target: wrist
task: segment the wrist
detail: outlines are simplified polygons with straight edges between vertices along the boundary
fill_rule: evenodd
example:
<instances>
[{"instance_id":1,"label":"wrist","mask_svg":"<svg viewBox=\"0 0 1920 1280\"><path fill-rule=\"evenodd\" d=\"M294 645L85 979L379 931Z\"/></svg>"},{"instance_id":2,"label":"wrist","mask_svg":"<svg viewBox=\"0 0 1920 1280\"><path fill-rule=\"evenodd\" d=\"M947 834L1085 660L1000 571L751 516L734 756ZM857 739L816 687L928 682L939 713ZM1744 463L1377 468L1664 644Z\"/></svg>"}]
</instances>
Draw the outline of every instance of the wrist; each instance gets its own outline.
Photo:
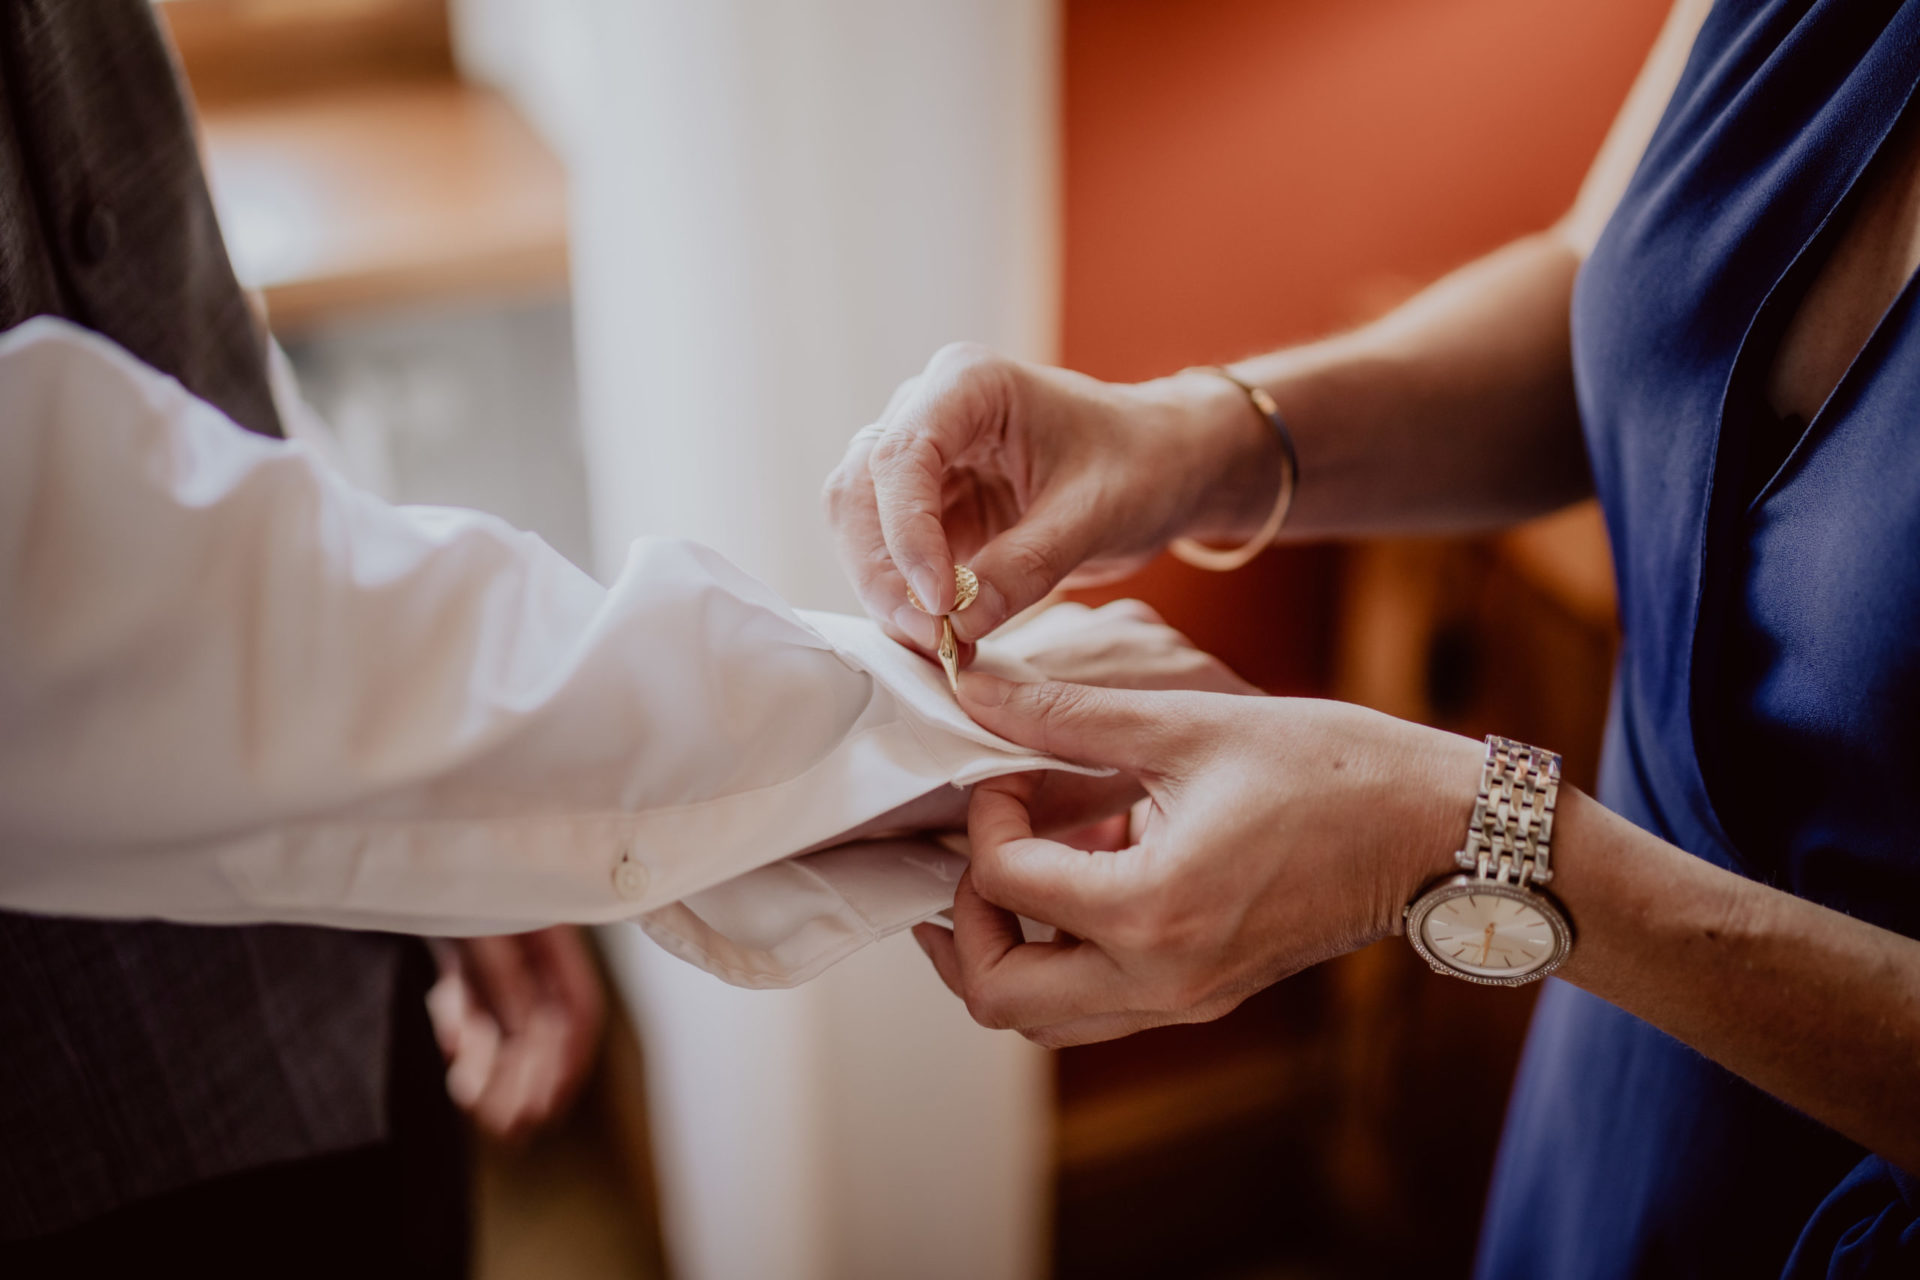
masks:
<instances>
[{"instance_id":1,"label":"wrist","mask_svg":"<svg viewBox=\"0 0 1920 1280\"><path fill-rule=\"evenodd\" d=\"M1435 880L1459 871L1454 854L1462 847L1474 810L1485 753L1484 743L1445 731L1412 725L1422 739L1412 746L1402 776L1407 803L1400 823L1402 836L1391 851L1389 906L1393 914L1391 932L1402 931L1401 910Z\"/></svg>"},{"instance_id":2,"label":"wrist","mask_svg":"<svg viewBox=\"0 0 1920 1280\"><path fill-rule=\"evenodd\" d=\"M1188 536L1208 541L1241 543L1258 533L1272 510L1282 482L1282 450L1272 428L1250 404L1246 393L1225 377L1205 369L1190 369L1138 386L1138 390L1160 409L1171 472L1182 477L1183 498L1177 524L1168 537Z\"/></svg>"},{"instance_id":3,"label":"wrist","mask_svg":"<svg viewBox=\"0 0 1920 1280\"><path fill-rule=\"evenodd\" d=\"M1563 965L1571 953L1575 931L1563 905L1544 886L1558 881L1552 853L1562 765L1558 753L1493 734L1489 735L1465 840L1452 873L1439 876L1405 906L1404 927L1414 951L1437 973L1481 985L1518 987L1540 980Z\"/></svg>"}]
</instances>

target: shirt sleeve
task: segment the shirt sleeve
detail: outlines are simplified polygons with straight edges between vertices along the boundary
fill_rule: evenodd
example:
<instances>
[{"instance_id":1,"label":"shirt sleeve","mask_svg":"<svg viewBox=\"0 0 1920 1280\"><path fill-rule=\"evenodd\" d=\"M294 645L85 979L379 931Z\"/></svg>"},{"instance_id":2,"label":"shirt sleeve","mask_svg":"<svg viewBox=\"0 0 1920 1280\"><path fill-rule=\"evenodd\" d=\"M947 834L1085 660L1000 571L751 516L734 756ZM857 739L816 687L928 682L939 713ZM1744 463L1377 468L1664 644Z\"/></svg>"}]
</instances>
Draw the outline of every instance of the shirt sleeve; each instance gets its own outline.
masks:
<instances>
[{"instance_id":1,"label":"shirt sleeve","mask_svg":"<svg viewBox=\"0 0 1920 1280\"><path fill-rule=\"evenodd\" d=\"M103 338L54 319L35 319L0 339L0 906L43 912L213 922L287 921L432 933L474 933L633 918L831 839L929 792L1046 762L973 726L919 660L853 619L806 618L707 548L671 540L640 540L612 586L603 586L532 536L475 511L389 505L353 487L300 444L255 437Z\"/></svg>"}]
</instances>

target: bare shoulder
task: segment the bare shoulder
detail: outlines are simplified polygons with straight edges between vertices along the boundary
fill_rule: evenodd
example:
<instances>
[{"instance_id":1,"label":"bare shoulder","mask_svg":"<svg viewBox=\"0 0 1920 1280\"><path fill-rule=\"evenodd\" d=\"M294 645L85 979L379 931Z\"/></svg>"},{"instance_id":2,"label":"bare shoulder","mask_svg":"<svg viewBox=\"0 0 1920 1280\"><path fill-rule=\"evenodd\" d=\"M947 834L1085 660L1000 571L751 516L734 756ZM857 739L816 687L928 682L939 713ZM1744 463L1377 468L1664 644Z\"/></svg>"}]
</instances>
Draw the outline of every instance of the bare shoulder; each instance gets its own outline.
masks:
<instances>
[{"instance_id":1,"label":"bare shoulder","mask_svg":"<svg viewBox=\"0 0 1920 1280\"><path fill-rule=\"evenodd\" d=\"M1584 260L1620 199L1672 95L1713 0L1676 0L1575 199L1573 206L1555 229Z\"/></svg>"}]
</instances>

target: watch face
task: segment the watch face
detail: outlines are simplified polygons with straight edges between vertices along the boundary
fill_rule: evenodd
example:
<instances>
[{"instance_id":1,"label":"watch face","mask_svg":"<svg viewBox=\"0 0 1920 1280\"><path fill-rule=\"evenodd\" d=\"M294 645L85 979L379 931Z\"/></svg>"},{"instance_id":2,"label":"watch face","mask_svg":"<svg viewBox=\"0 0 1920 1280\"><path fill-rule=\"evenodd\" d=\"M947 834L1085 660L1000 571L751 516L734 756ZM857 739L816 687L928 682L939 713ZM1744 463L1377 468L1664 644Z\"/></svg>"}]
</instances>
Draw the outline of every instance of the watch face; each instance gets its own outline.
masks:
<instances>
[{"instance_id":1,"label":"watch face","mask_svg":"<svg viewBox=\"0 0 1920 1280\"><path fill-rule=\"evenodd\" d=\"M1554 909L1535 894L1500 886L1461 882L1426 908L1414 924L1421 948L1431 959L1466 977L1496 981L1521 979L1554 965L1565 955L1564 924L1548 915Z\"/></svg>"}]
</instances>

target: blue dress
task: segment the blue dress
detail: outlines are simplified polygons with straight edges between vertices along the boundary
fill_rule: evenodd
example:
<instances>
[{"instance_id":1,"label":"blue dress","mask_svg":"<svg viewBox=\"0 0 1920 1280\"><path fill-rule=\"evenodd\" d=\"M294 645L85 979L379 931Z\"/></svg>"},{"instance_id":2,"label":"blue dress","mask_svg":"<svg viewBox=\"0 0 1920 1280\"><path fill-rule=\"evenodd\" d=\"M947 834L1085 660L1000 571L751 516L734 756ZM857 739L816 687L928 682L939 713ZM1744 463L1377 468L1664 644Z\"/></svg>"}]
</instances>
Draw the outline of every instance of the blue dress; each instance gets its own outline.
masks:
<instances>
[{"instance_id":1,"label":"blue dress","mask_svg":"<svg viewBox=\"0 0 1920 1280\"><path fill-rule=\"evenodd\" d=\"M1703 859L1904 934L1920 938L1920 303L1909 281L1832 397L1810 424L1781 426L1767 412L1759 387L1783 329L1833 242L1857 182L1907 108L1920 76L1920 0L1717 0L1646 155L1576 285L1572 317L1575 374L1584 430L1616 560L1624 642L1604 751L1600 798L1612 809ZM1512 1101L1482 1231L1478 1275L1486 1280L1646 1277L1920 1277L1920 1183L1607 1002L1553 980L1543 991Z\"/></svg>"}]
</instances>

